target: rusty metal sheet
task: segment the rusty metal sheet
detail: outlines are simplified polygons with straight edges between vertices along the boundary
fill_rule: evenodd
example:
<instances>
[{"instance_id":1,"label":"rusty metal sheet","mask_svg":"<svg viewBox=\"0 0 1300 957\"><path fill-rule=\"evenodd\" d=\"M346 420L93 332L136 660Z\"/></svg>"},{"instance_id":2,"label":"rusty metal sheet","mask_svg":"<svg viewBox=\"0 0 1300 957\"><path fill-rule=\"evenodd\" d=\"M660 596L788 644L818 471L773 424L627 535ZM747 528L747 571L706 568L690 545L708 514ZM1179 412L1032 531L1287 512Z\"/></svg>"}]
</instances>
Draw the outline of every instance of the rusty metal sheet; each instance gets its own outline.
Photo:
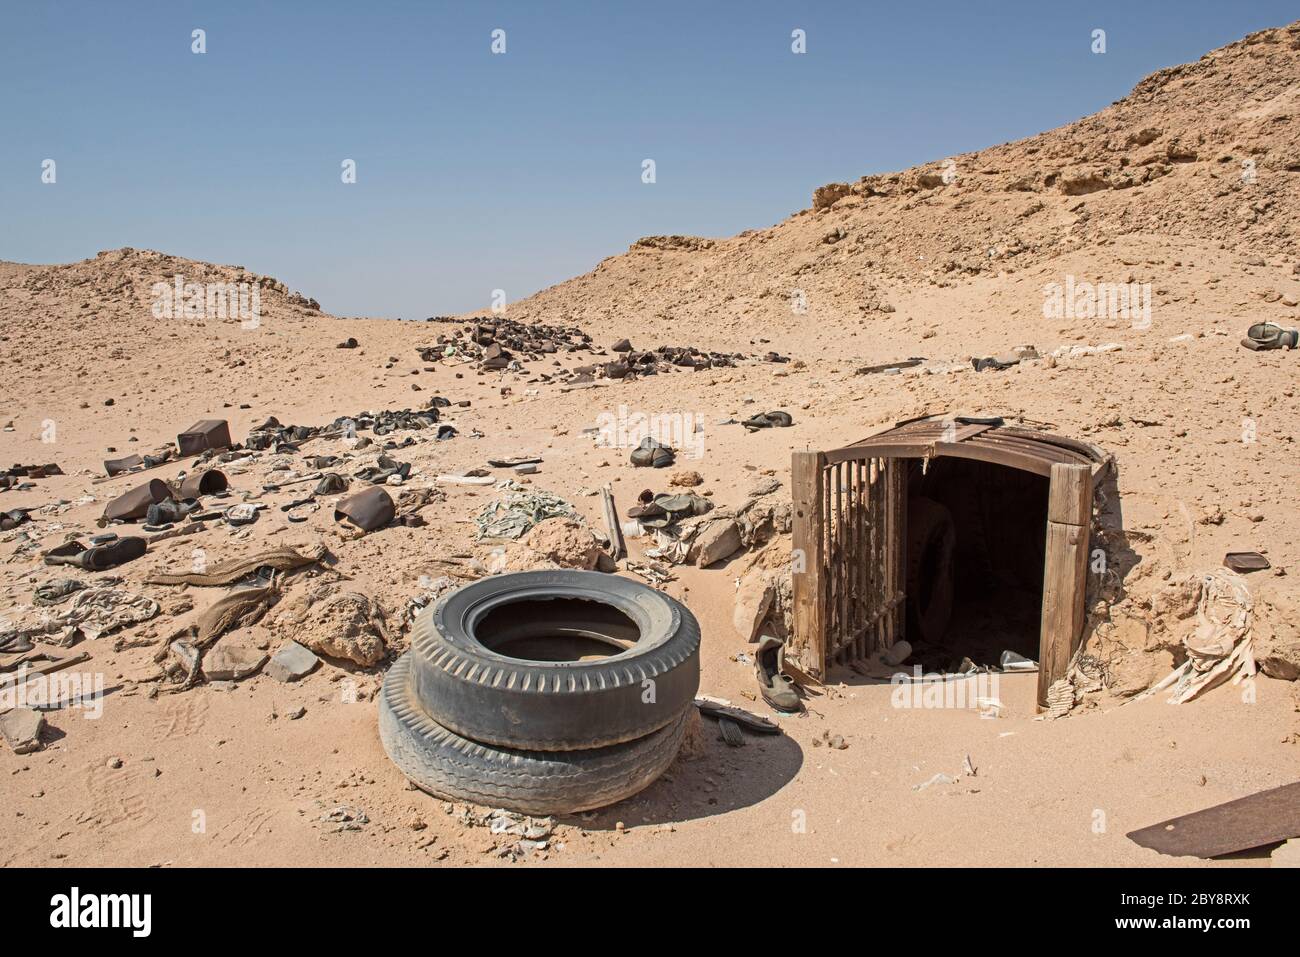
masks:
<instances>
[{"instance_id":1,"label":"rusty metal sheet","mask_svg":"<svg viewBox=\"0 0 1300 957\"><path fill-rule=\"evenodd\" d=\"M946 433L956 441L945 442L944 438L950 419L938 416L906 421L844 448L826 452L828 465L867 456L911 458L920 458L929 455L958 457L986 461L1048 476L1053 463L1100 465L1106 461L1106 455L1095 446L1070 438L1013 425L963 424L955 431Z\"/></svg>"},{"instance_id":2,"label":"rusty metal sheet","mask_svg":"<svg viewBox=\"0 0 1300 957\"><path fill-rule=\"evenodd\" d=\"M1300 836L1300 782L1295 782L1129 832L1126 836L1138 844L1167 855L1209 858L1246 850Z\"/></svg>"}]
</instances>

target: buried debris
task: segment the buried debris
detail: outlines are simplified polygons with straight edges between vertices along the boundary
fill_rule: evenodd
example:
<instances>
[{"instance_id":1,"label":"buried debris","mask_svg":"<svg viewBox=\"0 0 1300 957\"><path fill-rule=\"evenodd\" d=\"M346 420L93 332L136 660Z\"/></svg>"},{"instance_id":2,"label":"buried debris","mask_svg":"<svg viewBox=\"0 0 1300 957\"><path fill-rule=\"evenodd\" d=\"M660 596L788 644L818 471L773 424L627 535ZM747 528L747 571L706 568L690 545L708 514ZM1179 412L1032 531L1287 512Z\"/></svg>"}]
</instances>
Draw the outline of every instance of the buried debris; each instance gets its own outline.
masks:
<instances>
[{"instance_id":1,"label":"buried debris","mask_svg":"<svg viewBox=\"0 0 1300 957\"><path fill-rule=\"evenodd\" d=\"M719 720L724 719L744 727L755 733L767 735L774 735L782 733L780 727L769 719L749 712L731 705L724 700L701 696L695 699L694 704L702 715Z\"/></svg>"},{"instance_id":2,"label":"buried debris","mask_svg":"<svg viewBox=\"0 0 1300 957\"><path fill-rule=\"evenodd\" d=\"M189 624L173 632L166 637L154 656L155 661L163 665L164 671L177 680L178 686L163 689L169 691L183 691L193 686L199 679L203 653L223 635L234 630L256 624L281 595L278 585L273 582L268 586L237 589L223 596L193 619Z\"/></svg>"},{"instance_id":3,"label":"buried debris","mask_svg":"<svg viewBox=\"0 0 1300 957\"><path fill-rule=\"evenodd\" d=\"M106 505L101 522L105 524L112 521L133 521L145 517L150 505L175 497L166 483L159 479L153 479L148 482L132 489L112 500Z\"/></svg>"},{"instance_id":4,"label":"buried debris","mask_svg":"<svg viewBox=\"0 0 1300 957\"><path fill-rule=\"evenodd\" d=\"M1188 659L1155 685L1130 700L1137 701L1169 688L1169 703L1184 703L1229 679L1236 684L1255 675L1256 667L1253 651L1252 628L1253 600L1245 580L1235 572L1225 568L1213 571L1202 577L1196 611L1197 627L1183 640Z\"/></svg>"},{"instance_id":5,"label":"buried debris","mask_svg":"<svg viewBox=\"0 0 1300 957\"><path fill-rule=\"evenodd\" d=\"M362 532L372 532L387 525L395 518L396 509L394 501L385 489L379 485L372 486L339 501L335 508L335 521L345 521Z\"/></svg>"},{"instance_id":6,"label":"buried debris","mask_svg":"<svg viewBox=\"0 0 1300 957\"><path fill-rule=\"evenodd\" d=\"M282 547L266 550L244 557L221 562L204 572L193 571L181 573L156 573L145 579L146 584L210 586L228 585L250 576L259 575L267 569L277 572L288 572L316 564L329 554L323 546L317 546L304 555L290 547Z\"/></svg>"},{"instance_id":7,"label":"buried debris","mask_svg":"<svg viewBox=\"0 0 1300 957\"><path fill-rule=\"evenodd\" d=\"M610 545L610 557L616 561L627 556L626 544L619 520L611 486L608 483L601 488L603 516Z\"/></svg>"},{"instance_id":8,"label":"buried debris","mask_svg":"<svg viewBox=\"0 0 1300 957\"><path fill-rule=\"evenodd\" d=\"M1207 858L1248 850L1300 836L1300 782L1294 782L1129 832L1126 836L1137 844L1167 855Z\"/></svg>"},{"instance_id":9,"label":"buried debris","mask_svg":"<svg viewBox=\"0 0 1300 957\"><path fill-rule=\"evenodd\" d=\"M987 370L1000 371L1018 364L1026 360L1039 358L1039 354L1035 347L1031 345L1017 347L1008 353L997 356L972 358L971 362L975 372L982 372Z\"/></svg>"},{"instance_id":10,"label":"buried debris","mask_svg":"<svg viewBox=\"0 0 1300 957\"><path fill-rule=\"evenodd\" d=\"M160 607L153 599L115 587L89 587L76 591L71 601L50 607L43 607L37 615L14 621L0 620L0 648L23 645L35 640L49 642L65 647L72 645L79 636L94 639L149 620L158 615Z\"/></svg>"},{"instance_id":11,"label":"buried debris","mask_svg":"<svg viewBox=\"0 0 1300 957\"><path fill-rule=\"evenodd\" d=\"M741 423L747 430L752 432L761 429L777 427L789 427L794 424L791 416L788 412L778 410L755 415L745 420Z\"/></svg>"},{"instance_id":12,"label":"buried debris","mask_svg":"<svg viewBox=\"0 0 1300 957\"><path fill-rule=\"evenodd\" d=\"M278 615L275 624L282 634L318 655L349 661L363 667L373 666L387 658L389 639L385 613L378 602L359 592L334 592L327 584L292 597Z\"/></svg>"},{"instance_id":13,"label":"buried debris","mask_svg":"<svg viewBox=\"0 0 1300 957\"><path fill-rule=\"evenodd\" d=\"M579 516L571 504L556 494L540 491L516 491L488 504L475 519L479 539L513 540L518 539L536 525L547 519L561 517L577 520Z\"/></svg>"},{"instance_id":14,"label":"buried debris","mask_svg":"<svg viewBox=\"0 0 1300 957\"><path fill-rule=\"evenodd\" d=\"M256 674L268 660L268 656L258 649L227 640L216 645L203 657L202 669L205 679L209 681L238 681Z\"/></svg>"}]
</instances>

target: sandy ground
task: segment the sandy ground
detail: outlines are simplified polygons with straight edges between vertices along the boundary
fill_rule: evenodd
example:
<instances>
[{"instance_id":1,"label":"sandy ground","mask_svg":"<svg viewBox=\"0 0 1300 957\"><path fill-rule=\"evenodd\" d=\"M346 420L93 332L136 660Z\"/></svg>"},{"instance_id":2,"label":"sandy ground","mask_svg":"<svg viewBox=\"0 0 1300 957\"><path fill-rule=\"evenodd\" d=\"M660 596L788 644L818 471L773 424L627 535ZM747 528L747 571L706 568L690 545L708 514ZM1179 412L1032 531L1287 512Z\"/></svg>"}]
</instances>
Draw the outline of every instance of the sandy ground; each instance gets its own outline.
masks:
<instances>
[{"instance_id":1,"label":"sandy ground","mask_svg":"<svg viewBox=\"0 0 1300 957\"><path fill-rule=\"evenodd\" d=\"M1035 720L1033 675L1002 678L1003 714L892 707L890 687L846 669L809 700L807 716L779 719L784 735L729 749L704 720L676 764L646 792L615 807L559 822L551 847L523 865L1182 865L1127 841L1125 831L1293 780L1300 765L1300 685L1259 675L1253 701L1227 685L1188 705L1127 701L1172 666L1188 623L1162 619L1151 601L1172 580L1218 567L1226 550L1258 549L1274 566L1249 578L1260 619L1255 638L1281 661L1298 660L1295 520L1287 490L1298 481L1296 352L1249 353L1237 343L1251 321L1299 325L1300 261L1295 232L1294 119L1287 111L1300 27L1230 47L1069 128L960 159L971 175L954 186L876 187L716 245L649 244L507 310L510 317L583 325L601 348L626 335L639 347L686 344L759 355L774 348L797 361L668 374L568 393L528 372L489 372L419 360L444 325L333 318L268 280L259 327L211 319L156 319L148 307L152 282L257 280L249 271L124 249L64 267L0 264L0 427L8 462L57 462L67 473L0 496L0 509L38 508L26 526L0 534L0 618L25 614L34 586L55 576L38 555L71 533L90 534L105 502L140 479L96 483L104 458L155 450L200 417L228 418L236 442L270 414L289 424L323 425L344 414L421 406L436 394L471 406L444 410L460 435L399 450L415 489L498 456L537 454L546 460L530 484L561 494L599 525L599 485L611 482L621 511L646 487L664 492L669 473L632 469L625 449L598 448L583 431L620 412L698 416L705 426L701 456L677 464L700 472L713 502L737 506L757 475L775 475L788 497L791 451L842 446L909 416L945 412L1017 416L1096 443L1116 457L1123 525L1137 560L1090 640L1114 664L1115 684L1060 721ZM429 524L340 539L327 504L295 526L278 509L294 492L259 493L275 455L231 473L233 491L272 505L246 535L221 527L161 544L115 574L165 607L158 620L78 645L109 686L98 720L69 709L49 712L44 751L19 756L0 746L0 864L175 865L498 864L504 842L454 808L411 789L380 748L373 697L385 670L332 661L291 686L265 676L162 695L152 651L187 603L201 610L224 590L143 585L151 570L186 570L197 546L213 563L269 545L326 543L336 558L329 571L304 573L293 587L338 577L382 603L393 622L441 557L490 552L474 539L473 517L496 492L455 485L422 512ZM712 569L679 568L667 591L687 603L703 624L701 690L765 714L731 616L743 555ZM1153 284L1150 325L1107 317L1044 319L1042 287L1067 275ZM1139 149L1163 150L1159 178L1071 196L1052 185L1078 137L1144 167ZM974 374L968 359L1032 342L1041 352L1114 342L1121 349ZM1221 173L1234 136L1260 158L1260 200ZM779 407L793 413L795 427L750 433L723 421ZM855 375L858 367L916 354L930 361L901 375ZM339 804L364 809L368 824L341 832L321 817ZM262 623L229 637L273 649L281 636ZM342 454L337 440L314 440L301 454ZM806 284L807 310L791 310L786 293ZM1267 866L1257 853L1211 866ZM845 738L844 751L817 745L827 731ZM1185 158L1198 130L1205 136L1197 159ZM147 474L171 480L183 462ZM935 259L976 259L947 271ZM939 772L957 779L917 790Z\"/></svg>"},{"instance_id":2,"label":"sandy ground","mask_svg":"<svg viewBox=\"0 0 1300 957\"><path fill-rule=\"evenodd\" d=\"M1122 837L1131 829L1294 778L1300 735L1297 686L1260 676L1252 705L1230 686L1180 708L1156 700L1093 709L1053 723L1034 720L1034 676L1005 676L1002 717L987 720L972 711L893 708L890 687L846 671L797 718L779 718L787 734L731 750L704 721L695 748L643 795L610 809L563 823L544 863L695 864L1173 864ZM259 675L226 691L203 686L177 695L147 696L155 672L149 646L114 652L110 636L88 644L111 689L98 721L67 711L49 714L52 736L45 751L23 756L0 752L5 772L4 863L173 864L260 864L489 863L501 842L482 828L469 828L441 802L408 789L377 740L373 694L378 676L330 663L294 686ZM484 403L455 415L461 437L404 450L423 475L472 467L497 453L538 452L547 459L533 484L563 492L596 521L598 498L574 493L609 478L624 508L641 486L665 481L625 465L625 451L599 449L579 432L593 420L595 390ZM390 529L351 543L331 537L328 509L314 515L305 532L271 508L255 527L260 542L326 540L355 585L373 594L410 595L433 557L474 548L469 520L492 491L452 486L446 500L426 510L427 529ZM710 426L698 468L717 501L731 502L756 471L769 469L786 482L790 450L870 430L855 408L878 403L849 393L838 400L856 411L819 418L810 408L793 429L748 434L733 426ZM757 710L751 669L732 658L750 649L731 629L734 576L724 569L683 569L667 590L693 608L703 625L702 690ZM675 401L696 397L709 422L741 407L747 393L797 398L803 390L765 365L672 376ZM60 441L57 456L69 470L91 461L105 431L86 429ZM71 474L5 500L30 504L101 489ZM185 567L192 542L184 539L120 571L139 580L149 567ZM397 379L386 397L353 382L353 395L333 395L334 409L389 406L404 397ZM341 803L363 808L371 824L338 834L320 816ZM635 408L654 408L663 384L647 380L610 387ZM198 537L212 561L249 550L217 528ZM11 596L47 577L28 563L4 566ZM1003 378L964 376L1001 392L1011 383L1041 393L1026 371ZM102 505L96 501L57 516L64 527L87 527ZM167 419L180 422L216 408L168 405ZM849 748L835 751L813 744L826 731L844 736ZM1292 562L1293 543L1270 540L1275 561ZM1107 355L1078 368L1088 378L1118 360ZM442 369L434 375L455 399L458 382ZM149 424L145 447L167 438L162 426ZM913 790L941 771L958 781ZM352 324L361 337L387 330L381 324ZM198 604L221 589L187 589ZM348 681L360 689L358 702L343 701ZM319 396L299 396L304 408L318 408ZM272 409L239 412L251 422ZM336 362L364 363L369 356L350 355ZM967 755L977 774L960 776ZM283 422L299 419L276 406ZM466 437L477 426L488 438Z\"/></svg>"}]
</instances>

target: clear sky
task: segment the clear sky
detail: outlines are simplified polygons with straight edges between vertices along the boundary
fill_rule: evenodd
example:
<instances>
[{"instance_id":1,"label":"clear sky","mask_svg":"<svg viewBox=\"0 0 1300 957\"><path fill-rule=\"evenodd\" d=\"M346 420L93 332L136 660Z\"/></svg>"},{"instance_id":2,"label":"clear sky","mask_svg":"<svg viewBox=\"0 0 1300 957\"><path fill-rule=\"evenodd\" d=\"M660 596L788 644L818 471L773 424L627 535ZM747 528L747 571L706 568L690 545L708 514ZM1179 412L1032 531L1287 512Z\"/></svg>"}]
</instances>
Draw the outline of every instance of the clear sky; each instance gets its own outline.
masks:
<instances>
[{"instance_id":1,"label":"clear sky","mask_svg":"<svg viewBox=\"0 0 1300 957\"><path fill-rule=\"evenodd\" d=\"M512 300L585 271L645 234L678 233L719 236L771 224L808 205L815 186L943 158L1066 124L1125 95L1142 76L1258 30L1300 17L1296 0L1140 2L729 2L660 0L589 2L283 2L151 0L4 0L0 25L0 260L64 263L126 244L272 273L337 314L419 318L488 306L495 288ZM1092 53L1092 30L1106 30L1106 53ZM791 52L795 29L806 32L806 54ZM206 54L191 52L196 28L206 32ZM356 162L356 183L342 183L342 162ZM56 183L42 183L44 160L54 159ZM495 29L505 30L505 53L491 52ZM643 160L655 161L655 183L642 182Z\"/></svg>"}]
</instances>

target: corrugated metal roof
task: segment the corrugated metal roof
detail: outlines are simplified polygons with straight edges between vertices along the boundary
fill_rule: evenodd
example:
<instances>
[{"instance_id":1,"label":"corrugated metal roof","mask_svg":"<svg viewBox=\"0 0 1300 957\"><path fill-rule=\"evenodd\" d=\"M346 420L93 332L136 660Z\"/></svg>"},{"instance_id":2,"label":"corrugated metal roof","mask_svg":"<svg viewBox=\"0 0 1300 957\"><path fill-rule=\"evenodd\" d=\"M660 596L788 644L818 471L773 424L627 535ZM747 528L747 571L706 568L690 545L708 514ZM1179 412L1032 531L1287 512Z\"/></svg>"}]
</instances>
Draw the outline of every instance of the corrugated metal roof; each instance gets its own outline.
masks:
<instances>
[{"instance_id":1,"label":"corrugated metal roof","mask_svg":"<svg viewBox=\"0 0 1300 957\"><path fill-rule=\"evenodd\" d=\"M869 455L884 458L919 458L949 456L987 461L1049 476L1053 463L1086 464L1096 473L1109 463L1110 457L1095 445L1070 438L998 421L990 422L959 417L932 416L898 423L893 427L841 449L826 453L828 465Z\"/></svg>"}]
</instances>

